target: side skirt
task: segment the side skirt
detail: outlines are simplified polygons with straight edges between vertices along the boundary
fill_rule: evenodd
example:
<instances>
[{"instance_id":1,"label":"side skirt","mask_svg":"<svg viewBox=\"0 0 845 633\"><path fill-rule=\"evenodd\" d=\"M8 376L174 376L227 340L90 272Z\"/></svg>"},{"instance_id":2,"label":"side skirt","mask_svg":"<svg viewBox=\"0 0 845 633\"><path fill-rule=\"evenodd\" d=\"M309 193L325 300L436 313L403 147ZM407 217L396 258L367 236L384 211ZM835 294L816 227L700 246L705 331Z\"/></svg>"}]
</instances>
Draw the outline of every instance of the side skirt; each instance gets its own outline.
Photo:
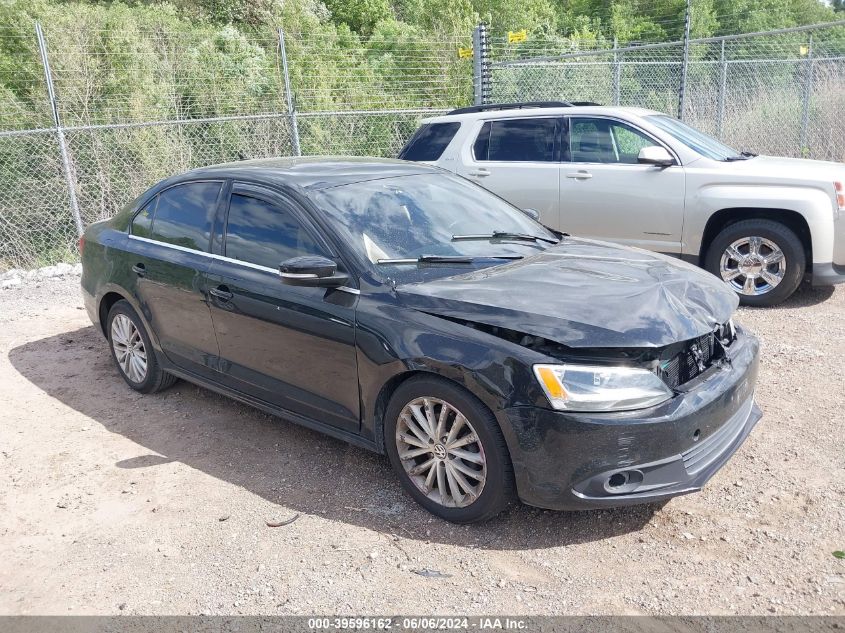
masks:
<instances>
[{"instance_id":1,"label":"side skirt","mask_svg":"<svg viewBox=\"0 0 845 633\"><path fill-rule=\"evenodd\" d=\"M362 448L378 453L384 453L379 448L376 443L369 439L284 409L276 407L264 401L219 383L211 381L187 371L175 367L169 363L165 363L165 371L187 381L261 410L269 414L319 432Z\"/></svg>"}]
</instances>

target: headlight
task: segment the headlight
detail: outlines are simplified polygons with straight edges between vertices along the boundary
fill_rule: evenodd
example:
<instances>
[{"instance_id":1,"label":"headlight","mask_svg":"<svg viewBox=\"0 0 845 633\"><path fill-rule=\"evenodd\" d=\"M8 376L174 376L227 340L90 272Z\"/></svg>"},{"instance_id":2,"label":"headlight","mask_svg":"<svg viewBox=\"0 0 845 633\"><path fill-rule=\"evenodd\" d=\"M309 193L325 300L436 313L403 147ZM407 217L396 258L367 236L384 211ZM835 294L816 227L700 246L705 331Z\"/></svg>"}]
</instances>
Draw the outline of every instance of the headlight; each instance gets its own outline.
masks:
<instances>
[{"instance_id":1,"label":"headlight","mask_svg":"<svg viewBox=\"0 0 845 633\"><path fill-rule=\"evenodd\" d=\"M556 409L572 411L617 411L644 408L656 405L672 397L673 393L657 375L647 369L623 367L577 365L533 365L534 372L552 406Z\"/></svg>"}]
</instances>

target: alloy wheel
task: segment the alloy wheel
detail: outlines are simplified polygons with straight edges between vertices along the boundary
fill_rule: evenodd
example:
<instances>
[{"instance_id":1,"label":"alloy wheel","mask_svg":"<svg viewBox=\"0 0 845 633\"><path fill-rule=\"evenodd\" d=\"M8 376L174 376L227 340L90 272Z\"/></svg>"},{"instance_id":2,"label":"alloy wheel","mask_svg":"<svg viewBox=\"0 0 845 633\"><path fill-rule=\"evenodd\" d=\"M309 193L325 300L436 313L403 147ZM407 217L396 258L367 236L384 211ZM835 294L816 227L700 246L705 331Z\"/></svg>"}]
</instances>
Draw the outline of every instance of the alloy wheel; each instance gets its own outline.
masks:
<instances>
[{"instance_id":1,"label":"alloy wheel","mask_svg":"<svg viewBox=\"0 0 845 633\"><path fill-rule=\"evenodd\" d=\"M720 277L737 292L744 295L762 295L771 291L781 283L786 272L787 262L783 251L772 241L762 237L752 236L736 240L727 247L721 258L720 265Z\"/></svg>"},{"instance_id":2,"label":"alloy wheel","mask_svg":"<svg viewBox=\"0 0 845 633\"><path fill-rule=\"evenodd\" d=\"M112 321L111 330L112 345L118 364L125 375L134 383L142 383L147 376L147 356L144 342L139 330L129 317L123 314L117 314Z\"/></svg>"},{"instance_id":3,"label":"alloy wheel","mask_svg":"<svg viewBox=\"0 0 845 633\"><path fill-rule=\"evenodd\" d=\"M409 478L420 491L430 499L446 507L465 507L471 505L481 494L486 480L487 468L484 450L474 428L464 415L449 403L436 398L422 397L411 401L402 409L397 422L395 439L399 458Z\"/></svg>"}]
</instances>

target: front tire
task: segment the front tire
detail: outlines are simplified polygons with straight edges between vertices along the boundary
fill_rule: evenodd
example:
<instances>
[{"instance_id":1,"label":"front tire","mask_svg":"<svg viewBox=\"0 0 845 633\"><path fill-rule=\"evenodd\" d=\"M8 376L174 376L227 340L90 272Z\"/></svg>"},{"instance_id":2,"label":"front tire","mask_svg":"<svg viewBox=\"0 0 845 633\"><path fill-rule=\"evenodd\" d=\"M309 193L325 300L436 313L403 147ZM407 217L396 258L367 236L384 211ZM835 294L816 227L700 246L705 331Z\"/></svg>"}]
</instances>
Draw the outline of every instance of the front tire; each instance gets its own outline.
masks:
<instances>
[{"instance_id":1,"label":"front tire","mask_svg":"<svg viewBox=\"0 0 845 633\"><path fill-rule=\"evenodd\" d=\"M463 524L487 520L501 512L515 497L512 466L505 442L495 417L477 398L457 385L441 378L432 376L419 376L406 381L394 393L387 407L384 428L386 450L392 466L405 490L421 505L434 515L451 522Z\"/></svg>"},{"instance_id":2,"label":"front tire","mask_svg":"<svg viewBox=\"0 0 845 633\"><path fill-rule=\"evenodd\" d=\"M728 284L738 295L743 305L765 307L776 305L791 296L801 283L806 269L806 257L802 242L792 230L778 222L761 219L754 219L737 222L723 229L710 244L705 261L705 268Z\"/></svg>"},{"instance_id":3,"label":"front tire","mask_svg":"<svg viewBox=\"0 0 845 633\"><path fill-rule=\"evenodd\" d=\"M130 304L123 299L113 305L107 317L107 330L112 357L122 377L131 388L142 393L153 393L168 388L177 381L176 377L162 370L158 362L153 346L140 318Z\"/></svg>"}]
</instances>

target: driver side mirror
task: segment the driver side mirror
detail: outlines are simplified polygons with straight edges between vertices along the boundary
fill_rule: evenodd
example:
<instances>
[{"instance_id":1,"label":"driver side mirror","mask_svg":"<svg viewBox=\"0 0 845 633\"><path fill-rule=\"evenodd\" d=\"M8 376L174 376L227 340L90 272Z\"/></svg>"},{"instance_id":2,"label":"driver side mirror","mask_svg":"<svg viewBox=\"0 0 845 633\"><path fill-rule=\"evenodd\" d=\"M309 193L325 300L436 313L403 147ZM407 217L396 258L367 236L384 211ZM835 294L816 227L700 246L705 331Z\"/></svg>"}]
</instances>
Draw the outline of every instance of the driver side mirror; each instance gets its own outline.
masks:
<instances>
[{"instance_id":1,"label":"driver side mirror","mask_svg":"<svg viewBox=\"0 0 845 633\"><path fill-rule=\"evenodd\" d=\"M345 273L337 271L337 264L330 259L320 256L298 256L284 261L280 265L279 270L282 283L293 286L324 287L332 288L342 286L348 282L349 276Z\"/></svg>"},{"instance_id":2,"label":"driver side mirror","mask_svg":"<svg viewBox=\"0 0 845 633\"><path fill-rule=\"evenodd\" d=\"M675 160L669 152L664 147L656 146L651 146L640 149L638 156L638 163L643 164L648 164L663 167L668 167L676 164Z\"/></svg>"},{"instance_id":3,"label":"driver side mirror","mask_svg":"<svg viewBox=\"0 0 845 633\"><path fill-rule=\"evenodd\" d=\"M520 210L533 220L538 221L540 217L540 213L536 209L530 208L525 208Z\"/></svg>"}]
</instances>

